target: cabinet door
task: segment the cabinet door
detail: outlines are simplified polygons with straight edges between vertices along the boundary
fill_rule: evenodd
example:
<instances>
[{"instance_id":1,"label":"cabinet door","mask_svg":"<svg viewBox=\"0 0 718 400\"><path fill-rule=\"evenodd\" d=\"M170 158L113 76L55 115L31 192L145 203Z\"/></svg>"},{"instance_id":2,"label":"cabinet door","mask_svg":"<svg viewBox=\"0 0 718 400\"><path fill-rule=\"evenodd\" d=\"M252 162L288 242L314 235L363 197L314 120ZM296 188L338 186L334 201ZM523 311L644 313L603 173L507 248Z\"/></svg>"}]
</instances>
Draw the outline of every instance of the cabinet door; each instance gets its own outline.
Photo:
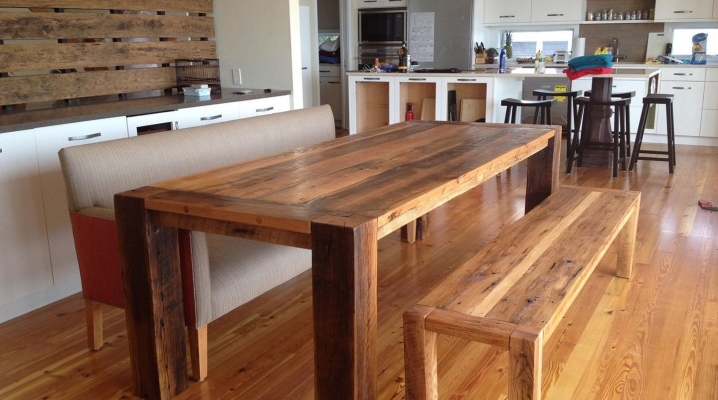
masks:
<instances>
[{"instance_id":1,"label":"cabinet door","mask_svg":"<svg viewBox=\"0 0 718 400\"><path fill-rule=\"evenodd\" d=\"M274 97L252 100L238 102L239 112L240 118L246 118L270 114L285 111L289 111L290 105L289 96L279 96Z\"/></svg>"},{"instance_id":2,"label":"cabinet door","mask_svg":"<svg viewBox=\"0 0 718 400\"><path fill-rule=\"evenodd\" d=\"M655 19L660 21L700 19L709 19L713 14L713 0L683 0L679 1L673 0L656 0L655 15Z\"/></svg>"},{"instance_id":3,"label":"cabinet door","mask_svg":"<svg viewBox=\"0 0 718 400\"><path fill-rule=\"evenodd\" d=\"M699 136L701 127L702 108L705 82L679 81L664 81L661 85L661 93L672 94L674 95L673 105L674 109L674 126L676 135L687 136ZM662 134L666 134L666 122L664 106L659 106L657 113L658 123L658 132Z\"/></svg>"},{"instance_id":4,"label":"cabinet door","mask_svg":"<svg viewBox=\"0 0 718 400\"><path fill-rule=\"evenodd\" d=\"M0 258L0 305L53 286L53 281L42 197L35 138L32 130L0 133Z\"/></svg>"},{"instance_id":5,"label":"cabinet door","mask_svg":"<svg viewBox=\"0 0 718 400\"><path fill-rule=\"evenodd\" d=\"M354 134L381 127L397 122L396 115L396 104L394 86L395 77L378 74L365 74L367 75L350 76L348 88L349 114L349 133Z\"/></svg>"},{"instance_id":6,"label":"cabinet door","mask_svg":"<svg viewBox=\"0 0 718 400\"><path fill-rule=\"evenodd\" d=\"M709 137L718 138L718 110L703 110L702 113L701 124L700 137Z\"/></svg>"},{"instance_id":7,"label":"cabinet door","mask_svg":"<svg viewBox=\"0 0 718 400\"><path fill-rule=\"evenodd\" d=\"M499 0L486 0L484 10L484 22L487 24L505 24L525 22L529 22L531 17L531 0L517 0L513 1Z\"/></svg>"},{"instance_id":8,"label":"cabinet door","mask_svg":"<svg viewBox=\"0 0 718 400\"><path fill-rule=\"evenodd\" d=\"M579 1L547 0L533 0L531 7L531 22L571 22L583 20L583 2Z\"/></svg>"},{"instance_id":9,"label":"cabinet door","mask_svg":"<svg viewBox=\"0 0 718 400\"><path fill-rule=\"evenodd\" d=\"M330 105L335 121L341 120L342 112L341 82L341 79L337 77L320 77L320 104L326 104Z\"/></svg>"},{"instance_id":10,"label":"cabinet door","mask_svg":"<svg viewBox=\"0 0 718 400\"><path fill-rule=\"evenodd\" d=\"M446 77L442 79L440 90L440 95L437 101L437 106L439 113L436 120L449 120L449 91L455 92L455 99L451 98L451 102L455 101L456 119L460 121L465 121L472 122L484 117L486 122L503 122L503 118L497 119L494 113L501 113L501 107L493 102L494 98L494 78L464 76L462 77Z\"/></svg>"},{"instance_id":11,"label":"cabinet door","mask_svg":"<svg viewBox=\"0 0 718 400\"><path fill-rule=\"evenodd\" d=\"M182 109L176 111L177 115L177 128L180 129L211 124L239 119L240 115L238 102L231 102L233 103L220 104L197 107Z\"/></svg>"},{"instance_id":12,"label":"cabinet door","mask_svg":"<svg viewBox=\"0 0 718 400\"><path fill-rule=\"evenodd\" d=\"M415 120L437 121L440 114L438 99L439 95L441 77L428 77L416 76L414 77L396 77L396 84L398 87L398 114L396 118L398 122L402 122L406 120L406 112L410 103L412 104L412 110Z\"/></svg>"},{"instance_id":13,"label":"cabinet door","mask_svg":"<svg viewBox=\"0 0 718 400\"><path fill-rule=\"evenodd\" d=\"M41 179L44 208L49 242L52 267L55 284L71 279L79 279L79 271L69 216L65 185L61 171L58 153L61 148L99 142L128 137L125 116L106 119L61 125L35 129L35 134Z\"/></svg>"}]
</instances>

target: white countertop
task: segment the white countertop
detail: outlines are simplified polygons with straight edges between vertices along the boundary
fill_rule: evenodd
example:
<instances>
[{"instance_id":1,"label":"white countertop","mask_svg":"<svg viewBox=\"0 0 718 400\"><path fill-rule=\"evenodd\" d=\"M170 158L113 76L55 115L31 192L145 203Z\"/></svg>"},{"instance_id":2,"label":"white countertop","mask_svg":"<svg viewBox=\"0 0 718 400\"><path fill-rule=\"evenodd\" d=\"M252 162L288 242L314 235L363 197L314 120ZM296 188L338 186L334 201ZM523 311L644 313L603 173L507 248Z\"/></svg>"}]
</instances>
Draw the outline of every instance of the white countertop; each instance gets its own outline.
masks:
<instances>
[{"instance_id":1,"label":"white countertop","mask_svg":"<svg viewBox=\"0 0 718 400\"><path fill-rule=\"evenodd\" d=\"M498 69L494 68L478 68L474 70L468 70L457 73L390 73L384 72L378 73L362 71L353 71L347 72L347 76L381 76L404 77L457 77L461 76L507 78L546 77L565 77L563 71L565 67L559 68L546 68L546 72L542 74L537 73L533 67L509 67L506 73L498 73ZM656 67L643 64L636 64L630 68L614 66L614 72L604 76L629 80L644 80L659 73L661 68ZM592 77L595 75L590 75L587 77Z\"/></svg>"}]
</instances>

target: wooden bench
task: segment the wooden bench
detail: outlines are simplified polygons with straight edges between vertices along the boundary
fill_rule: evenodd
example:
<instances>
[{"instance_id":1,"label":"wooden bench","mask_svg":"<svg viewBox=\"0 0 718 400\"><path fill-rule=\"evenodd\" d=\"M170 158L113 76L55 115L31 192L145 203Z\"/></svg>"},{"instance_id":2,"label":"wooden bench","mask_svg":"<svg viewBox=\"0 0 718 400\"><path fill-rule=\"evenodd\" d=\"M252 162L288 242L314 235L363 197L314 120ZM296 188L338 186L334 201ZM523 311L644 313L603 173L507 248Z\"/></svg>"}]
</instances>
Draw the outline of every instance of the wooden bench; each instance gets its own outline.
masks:
<instances>
[{"instance_id":1,"label":"wooden bench","mask_svg":"<svg viewBox=\"0 0 718 400\"><path fill-rule=\"evenodd\" d=\"M630 278L634 260L635 238L641 193L576 187L562 187L520 220L508 226L491 242L453 272L416 306L404 313L404 340L407 400L438 399L437 366L437 334L444 334L509 349L509 400L541 399L542 359L543 348L597 265L616 238L618 238L618 256L617 277Z\"/></svg>"}]
</instances>

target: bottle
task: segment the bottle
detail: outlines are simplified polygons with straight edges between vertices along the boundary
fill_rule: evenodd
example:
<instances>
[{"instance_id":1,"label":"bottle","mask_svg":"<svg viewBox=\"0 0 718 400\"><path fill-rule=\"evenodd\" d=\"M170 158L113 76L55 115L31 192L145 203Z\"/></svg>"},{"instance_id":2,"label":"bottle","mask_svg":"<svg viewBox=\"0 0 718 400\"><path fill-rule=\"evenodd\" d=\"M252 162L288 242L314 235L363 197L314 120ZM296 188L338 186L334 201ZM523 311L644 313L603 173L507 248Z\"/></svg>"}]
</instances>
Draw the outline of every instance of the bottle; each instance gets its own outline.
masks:
<instances>
[{"instance_id":1,"label":"bottle","mask_svg":"<svg viewBox=\"0 0 718 400\"><path fill-rule=\"evenodd\" d=\"M543 52L539 50L539 55L537 59L538 61L537 73L540 74L544 74L545 72L545 57Z\"/></svg>"},{"instance_id":2,"label":"bottle","mask_svg":"<svg viewBox=\"0 0 718 400\"><path fill-rule=\"evenodd\" d=\"M400 72L407 73L408 71L409 66L407 60L407 58L409 58L408 48L406 47L406 43L404 42L401 47L398 51L397 53L399 57L399 64L398 71Z\"/></svg>"},{"instance_id":3,"label":"bottle","mask_svg":"<svg viewBox=\"0 0 718 400\"><path fill-rule=\"evenodd\" d=\"M375 58L375 72L381 72L381 66L379 60L379 58Z\"/></svg>"},{"instance_id":4,"label":"bottle","mask_svg":"<svg viewBox=\"0 0 718 400\"><path fill-rule=\"evenodd\" d=\"M409 121L414 120L413 105L413 103L409 102L411 103L407 103L407 110L405 116L405 121Z\"/></svg>"},{"instance_id":5,"label":"bottle","mask_svg":"<svg viewBox=\"0 0 718 400\"><path fill-rule=\"evenodd\" d=\"M506 71L506 61L507 63L506 47L502 48L499 57L499 73L505 73Z\"/></svg>"}]
</instances>

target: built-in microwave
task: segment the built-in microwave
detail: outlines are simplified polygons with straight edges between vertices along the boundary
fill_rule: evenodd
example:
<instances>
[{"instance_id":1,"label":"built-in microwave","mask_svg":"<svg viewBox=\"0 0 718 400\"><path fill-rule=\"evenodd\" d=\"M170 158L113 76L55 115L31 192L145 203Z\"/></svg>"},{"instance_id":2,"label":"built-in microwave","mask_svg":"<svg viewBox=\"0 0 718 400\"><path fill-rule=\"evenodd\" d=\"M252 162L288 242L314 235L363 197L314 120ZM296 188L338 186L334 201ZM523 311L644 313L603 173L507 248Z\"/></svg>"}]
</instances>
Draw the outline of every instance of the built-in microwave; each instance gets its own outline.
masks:
<instances>
[{"instance_id":1,"label":"built-in microwave","mask_svg":"<svg viewBox=\"0 0 718 400\"><path fill-rule=\"evenodd\" d=\"M360 9L358 13L359 21L359 26L358 33L360 46L365 45L378 45L382 44L389 45L400 45L406 40L407 22L407 14L406 9Z\"/></svg>"}]
</instances>

